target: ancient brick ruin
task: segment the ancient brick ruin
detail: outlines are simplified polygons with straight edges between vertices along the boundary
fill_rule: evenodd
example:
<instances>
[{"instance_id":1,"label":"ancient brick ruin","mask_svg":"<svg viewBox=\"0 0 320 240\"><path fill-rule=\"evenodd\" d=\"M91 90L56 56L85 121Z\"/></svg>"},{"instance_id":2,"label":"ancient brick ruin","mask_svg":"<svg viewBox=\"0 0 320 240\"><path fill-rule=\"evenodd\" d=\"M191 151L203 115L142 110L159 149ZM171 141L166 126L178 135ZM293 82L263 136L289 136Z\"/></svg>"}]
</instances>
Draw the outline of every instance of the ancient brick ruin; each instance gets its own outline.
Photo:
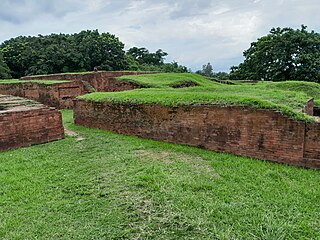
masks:
<instances>
[{"instance_id":1,"label":"ancient brick ruin","mask_svg":"<svg viewBox=\"0 0 320 240\"><path fill-rule=\"evenodd\" d=\"M4 95L0 95L0 150L6 150L48 142L61 139L64 137L64 129L63 129L61 113L53 108L50 108L38 103L23 98Z\"/></svg>"},{"instance_id":2,"label":"ancient brick ruin","mask_svg":"<svg viewBox=\"0 0 320 240\"><path fill-rule=\"evenodd\" d=\"M23 97L37 101L46 105L62 109L73 109L73 100L77 97L94 91L103 92L110 92L130 90L144 87L133 82L121 81L114 79L120 76L129 75L150 74L155 72L91 72L93 73L75 74L58 74L38 76L29 76L21 78L21 80L67 80L71 82L64 82L47 85L42 83L32 82L25 82L10 84L0 84L0 94L11 95Z\"/></svg>"},{"instance_id":3,"label":"ancient brick ruin","mask_svg":"<svg viewBox=\"0 0 320 240\"><path fill-rule=\"evenodd\" d=\"M154 72L94 72L82 74L58 74L43 76L30 76L22 78L22 80L67 80L71 82L63 82L49 85L37 83L0 84L0 94L8 94L25 97L39 101L45 104L59 108L74 108L75 123L84 126L109 130L119 133L200 147L208 149L295 165L316 168L320 168L320 123L308 123L291 119L275 111L269 110L254 109L249 107L192 106L169 107L157 105L136 105L101 103L79 100L73 101L76 97L93 91L119 91L130 90L145 87L135 83L116 80L118 76L138 74L148 74ZM60 115L54 109L42 108L40 112L49 111L54 117L44 120L40 120L39 126L46 121L55 128L56 135L47 135L61 137L63 132ZM31 117L31 114L44 118L39 112L30 113L14 113L9 122L7 119L5 124L16 121L18 125L23 123L19 119L30 118L29 122L38 121ZM314 105L313 99L309 99L305 107L304 112L309 115L317 114L317 109ZM16 148L19 137L13 130L12 145ZM57 119L57 125L53 124L53 119ZM35 127L35 135L40 134ZM37 143L35 139L31 144ZM42 135L39 139L45 139ZM0 129L5 127L0 125Z\"/></svg>"},{"instance_id":4,"label":"ancient brick ruin","mask_svg":"<svg viewBox=\"0 0 320 240\"><path fill-rule=\"evenodd\" d=\"M143 87L133 83L117 80L114 78L122 75L143 74L147 74L147 72L138 73L134 72L94 72L96 73L76 74L60 74L44 76L34 76L22 78L22 80L70 80L69 82L65 82L51 84L47 84L36 82L6 83L0 84L0 114L0 150L14 149L19 147L42 143L63 138L64 134L62 123L61 113L52 108L46 107L42 104L62 109L65 108L73 108L73 100L78 96L95 91L118 91L129 90ZM26 99L36 100L43 103L39 104ZM28 98L23 99L18 97Z\"/></svg>"},{"instance_id":5,"label":"ancient brick ruin","mask_svg":"<svg viewBox=\"0 0 320 240\"><path fill-rule=\"evenodd\" d=\"M101 92L114 92L119 91L132 90L138 88L142 88L143 86L131 82L121 81L114 79L117 77L128 75L154 74L156 72L126 72L121 71L117 72L97 72L77 74L56 74L41 76L27 76L20 79L23 80L61 80L80 81L84 81L90 84L96 91Z\"/></svg>"},{"instance_id":6,"label":"ancient brick ruin","mask_svg":"<svg viewBox=\"0 0 320 240\"><path fill-rule=\"evenodd\" d=\"M89 90L82 81L75 81L73 82L64 82L53 84L48 85L34 82L26 82L10 84L0 84L0 94L18 96L34 100L42 103L46 105L62 109L64 108L69 109L73 107L73 99L78 96L83 95L90 92L90 88Z\"/></svg>"},{"instance_id":7,"label":"ancient brick ruin","mask_svg":"<svg viewBox=\"0 0 320 240\"><path fill-rule=\"evenodd\" d=\"M294 165L316 168L320 168L320 124L293 120L275 111L269 110L254 109L249 107L193 106L170 107L158 105L137 105L104 103L76 100L74 109L75 123L83 126L108 130L123 134L131 135L158 140L201 147L207 149L230 153Z\"/></svg>"}]
</instances>

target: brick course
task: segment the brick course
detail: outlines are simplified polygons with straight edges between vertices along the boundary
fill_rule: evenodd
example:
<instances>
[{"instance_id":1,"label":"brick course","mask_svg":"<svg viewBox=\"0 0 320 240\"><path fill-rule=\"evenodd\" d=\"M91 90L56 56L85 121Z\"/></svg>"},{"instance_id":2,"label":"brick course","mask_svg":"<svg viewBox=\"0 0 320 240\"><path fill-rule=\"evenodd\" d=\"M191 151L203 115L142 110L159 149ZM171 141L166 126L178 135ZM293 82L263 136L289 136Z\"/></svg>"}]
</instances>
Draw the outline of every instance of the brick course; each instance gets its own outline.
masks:
<instances>
[{"instance_id":1,"label":"brick course","mask_svg":"<svg viewBox=\"0 0 320 240\"><path fill-rule=\"evenodd\" d=\"M138 84L122 81L117 80L114 78L118 77L128 75L154 74L156 72L124 72L118 71L120 72L96 72L80 74L75 73L73 74L55 74L43 76L27 76L20 79L23 80L64 80L81 81L85 81L87 82L99 92L112 92L119 91L132 90L138 88L142 88L142 86L136 85Z\"/></svg>"},{"instance_id":2,"label":"brick course","mask_svg":"<svg viewBox=\"0 0 320 240\"><path fill-rule=\"evenodd\" d=\"M308 167L320 168L320 124L315 123L311 124L290 119L276 111L230 106L226 107L218 106L191 106L169 107L158 105L133 105L91 102L82 100L76 100L74 109L75 123L82 126L104 129L119 133L170 142L191 145L213 150L278 162Z\"/></svg>"},{"instance_id":3,"label":"brick course","mask_svg":"<svg viewBox=\"0 0 320 240\"><path fill-rule=\"evenodd\" d=\"M19 105L19 102L26 101L22 98L20 98L9 96L0 95L0 150L6 150L43 143L55 140L62 139L64 136L64 129L63 129L61 113L53 108L45 107L44 105L35 103L29 103L26 105ZM3 105L4 99L7 103L9 100L11 106Z\"/></svg>"},{"instance_id":4,"label":"brick course","mask_svg":"<svg viewBox=\"0 0 320 240\"><path fill-rule=\"evenodd\" d=\"M83 83L79 81L69 82L61 83L50 85L41 84L37 83L31 83L7 84L0 84L0 94L17 96L35 100L44 104L50 106L62 109L63 108L69 108L69 109L73 107L73 99L78 96L85 94L89 92L86 88Z\"/></svg>"},{"instance_id":5,"label":"brick course","mask_svg":"<svg viewBox=\"0 0 320 240\"><path fill-rule=\"evenodd\" d=\"M65 108L69 109L73 108L73 99L77 97L91 92L95 90L99 92L110 92L130 90L142 88L142 86L134 83L116 80L115 78L120 76L129 75L151 74L156 72L91 72L93 73L77 74L54 74L50 75L28 76L21 78L21 80L69 80L71 82L48 85L37 83L4 84L0 84L0 94L19 96L38 101L46 105L61 109Z\"/></svg>"}]
</instances>

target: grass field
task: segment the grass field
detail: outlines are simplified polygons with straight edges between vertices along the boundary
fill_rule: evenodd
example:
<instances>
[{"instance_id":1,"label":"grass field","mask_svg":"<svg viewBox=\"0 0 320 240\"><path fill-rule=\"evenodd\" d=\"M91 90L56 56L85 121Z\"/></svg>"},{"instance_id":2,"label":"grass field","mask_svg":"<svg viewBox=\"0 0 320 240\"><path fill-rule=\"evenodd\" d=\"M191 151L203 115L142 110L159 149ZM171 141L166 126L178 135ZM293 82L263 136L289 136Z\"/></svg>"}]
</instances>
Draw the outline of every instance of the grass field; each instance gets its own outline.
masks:
<instances>
[{"instance_id":1,"label":"grass field","mask_svg":"<svg viewBox=\"0 0 320 240\"><path fill-rule=\"evenodd\" d=\"M72 111L63 111L64 125L77 133L85 140L79 141L71 136L59 141L0 153L0 239L269 239L320 239L320 191L319 187L320 177L319 171L289 166L226 154L217 153L196 148L159 142L114 134L106 131L73 126Z\"/></svg>"}]
</instances>

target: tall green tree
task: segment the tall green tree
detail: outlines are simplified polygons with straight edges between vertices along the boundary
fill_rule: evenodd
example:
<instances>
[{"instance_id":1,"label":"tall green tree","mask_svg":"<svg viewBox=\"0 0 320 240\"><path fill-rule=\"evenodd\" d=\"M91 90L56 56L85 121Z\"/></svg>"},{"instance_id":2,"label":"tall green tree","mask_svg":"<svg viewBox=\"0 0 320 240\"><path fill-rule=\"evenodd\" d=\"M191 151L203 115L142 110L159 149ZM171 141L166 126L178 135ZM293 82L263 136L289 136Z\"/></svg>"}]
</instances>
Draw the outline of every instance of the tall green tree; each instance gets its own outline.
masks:
<instances>
[{"instance_id":1,"label":"tall green tree","mask_svg":"<svg viewBox=\"0 0 320 240\"><path fill-rule=\"evenodd\" d=\"M230 79L237 79L270 80L274 81L291 80L300 80L320 82L320 34L313 31L308 32L306 26L302 25L301 29L283 28L273 28L268 35L261 37L255 42L253 42L248 50L244 51L245 60L237 66L231 67Z\"/></svg>"},{"instance_id":2,"label":"tall green tree","mask_svg":"<svg viewBox=\"0 0 320 240\"><path fill-rule=\"evenodd\" d=\"M161 49L159 49L155 52L151 52L147 49L145 48L131 47L126 53L127 70L153 71L160 72L178 72L182 73L184 72L188 72L188 71L187 67L180 65L176 62L174 61L170 63L164 63L165 58L168 54Z\"/></svg>"},{"instance_id":3,"label":"tall green tree","mask_svg":"<svg viewBox=\"0 0 320 240\"><path fill-rule=\"evenodd\" d=\"M158 66L163 64L164 62L164 57L168 55L167 53L160 49L153 53L146 49L147 48L142 48L132 47L127 51L127 55L131 56L135 60L140 64L144 64Z\"/></svg>"},{"instance_id":4,"label":"tall green tree","mask_svg":"<svg viewBox=\"0 0 320 240\"><path fill-rule=\"evenodd\" d=\"M195 73L208 77L213 77L214 73L213 72L213 68L210 62L206 64L205 63L202 67L202 70L195 71L197 72Z\"/></svg>"},{"instance_id":5,"label":"tall green tree","mask_svg":"<svg viewBox=\"0 0 320 240\"><path fill-rule=\"evenodd\" d=\"M88 30L73 34L51 34L47 36L39 35L35 37L30 37L20 36L6 41L0 45L0 52L2 52L5 60L11 70L14 77L20 77L25 75L42 74L65 72L92 71L95 66L102 70L120 70L125 69L126 65L125 57L124 44L115 36L109 33L100 33L96 30L92 31Z\"/></svg>"},{"instance_id":6,"label":"tall green tree","mask_svg":"<svg viewBox=\"0 0 320 240\"><path fill-rule=\"evenodd\" d=\"M0 51L0 79L7 79L11 78L10 70L6 63L3 61L3 57Z\"/></svg>"}]
</instances>

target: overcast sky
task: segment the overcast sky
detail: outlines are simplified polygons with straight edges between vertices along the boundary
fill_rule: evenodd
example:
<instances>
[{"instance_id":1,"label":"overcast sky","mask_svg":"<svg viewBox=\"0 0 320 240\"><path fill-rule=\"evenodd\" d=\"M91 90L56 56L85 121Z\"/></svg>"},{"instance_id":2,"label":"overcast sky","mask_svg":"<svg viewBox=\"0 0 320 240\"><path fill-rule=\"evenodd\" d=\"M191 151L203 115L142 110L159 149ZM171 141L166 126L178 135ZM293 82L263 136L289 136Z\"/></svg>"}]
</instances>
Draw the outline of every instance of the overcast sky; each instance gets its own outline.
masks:
<instances>
[{"instance_id":1,"label":"overcast sky","mask_svg":"<svg viewBox=\"0 0 320 240\"><path fill-rule=\"evenodd\" d=\"M56 33L73 33L88 29L92 30L97 29L101 32L109 32L116 35L126 45L126 49L133 46L145 47L151 51L155 51L160 48L168 53L167 62L174 60L194 70L200 69L203 64L210 62L213 66L215 71L229 71L230 66L237 65L243 60L242 52L249 47L251 42L262 36L267 34L272 27L285 27L300 28L301 24L307 25L309 30L320 32L320 0L314 0L186 0L182 1L170 0L131 0L119 0L115 1L107 0L0 0L0 42L21 35L32 35Z\"/></svg>"}]
</instances>

